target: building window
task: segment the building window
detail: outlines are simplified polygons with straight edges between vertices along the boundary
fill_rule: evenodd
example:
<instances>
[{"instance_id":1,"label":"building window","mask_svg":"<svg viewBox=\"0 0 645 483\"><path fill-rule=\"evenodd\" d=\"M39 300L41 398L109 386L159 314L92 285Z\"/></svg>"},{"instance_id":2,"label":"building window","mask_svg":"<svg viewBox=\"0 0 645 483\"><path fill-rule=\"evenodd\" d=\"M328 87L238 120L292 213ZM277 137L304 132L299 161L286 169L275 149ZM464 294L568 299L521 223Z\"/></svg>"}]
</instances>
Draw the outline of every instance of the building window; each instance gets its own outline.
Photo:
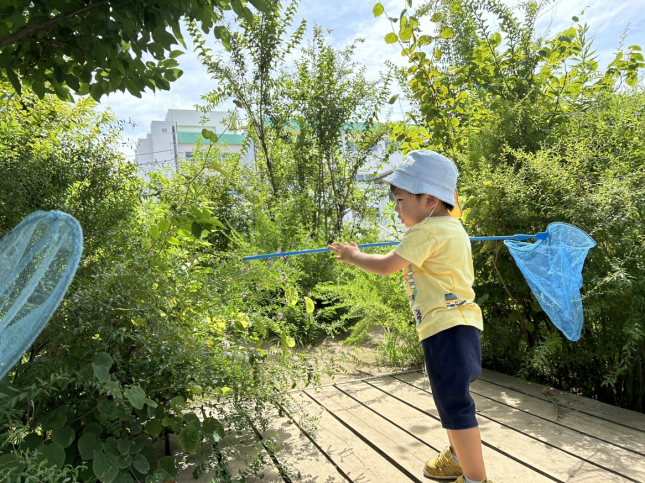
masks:
<instances>
[{"instance_id":1,"label":"building window","mask_svg":"<svg viewBox=\"0 0 645 483\"><path fill-rule=\"evenodd\" d=\"M162 133L167 133L167 128L162 128Z\"/></svg>"},{"instance_id":2,"label":"building window","mask_svg":"<svg viewBox=\"0 0 645 483\"><path fill-rule=\"evenodd\" d=\"M185 152L185 158L186 160L191 159L194 157L192 150L191 152Z\"/></svg>"}]
</instances>

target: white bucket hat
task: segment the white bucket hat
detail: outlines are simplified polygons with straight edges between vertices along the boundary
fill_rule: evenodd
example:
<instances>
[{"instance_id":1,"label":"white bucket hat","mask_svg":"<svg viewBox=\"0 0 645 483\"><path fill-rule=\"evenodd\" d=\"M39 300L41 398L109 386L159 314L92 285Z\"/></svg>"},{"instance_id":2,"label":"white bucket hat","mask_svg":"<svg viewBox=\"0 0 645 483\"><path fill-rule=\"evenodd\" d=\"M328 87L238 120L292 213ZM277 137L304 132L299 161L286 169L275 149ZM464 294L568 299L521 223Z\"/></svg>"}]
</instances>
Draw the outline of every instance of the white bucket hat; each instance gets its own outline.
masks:
<instances>
[{"instance_id":1,"label":"white bucket hat","mask_svg":"<svg viewBox=\"0 0 645 483\"><path fill-rule=\"evenodd\" d=\"M436 152L429 150L415 150L406 154L401 164L397 166L392 174L386 177L383 181L396 187L407 191L413 194L426 194L434 196L451 205L455 205L456 195L456 185L458 174L456 166L451 160Z\"/></svg>"}]
</instances>

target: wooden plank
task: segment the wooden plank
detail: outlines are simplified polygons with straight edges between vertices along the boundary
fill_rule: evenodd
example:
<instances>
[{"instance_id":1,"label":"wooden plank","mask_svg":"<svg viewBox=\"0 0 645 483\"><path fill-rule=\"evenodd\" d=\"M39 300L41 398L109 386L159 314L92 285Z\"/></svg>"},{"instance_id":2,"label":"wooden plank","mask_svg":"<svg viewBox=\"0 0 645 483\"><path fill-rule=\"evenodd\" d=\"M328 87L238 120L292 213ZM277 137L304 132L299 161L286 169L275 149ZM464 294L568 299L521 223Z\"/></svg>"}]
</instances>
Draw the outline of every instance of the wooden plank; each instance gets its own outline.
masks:
<instances>
[{"instance_id":1,"label":"wooden plank","mask_svg":"<svg viewBox=\"0 0 645 483\"><path fill-rule=\"evenodd\" d=\"M270 421L268 429L261 434L264 439L271 438L279 444L279 451L275 456L292 481L307 483L323 482L328 483L344 483L348 481L314 444L299 427L294 420L289 417L280 417L277 411L270 415Z\"/></svg>"},{"instance_id":2,"label":"wooden plank","mask_svg":"<svg viewBox=\"0 0 645 483\"><path fill-rule=\"evenodd\" d=\"M586 414L619 424L632 429L645 433L645 414L620 408L588 398L574 395L558 389L549 388L551 391L551 395L561 399L568 408L582 412ZM526 382L510 376L485 369L483 369L480 379L542 400L548 400L542 391L546 386L530 382Z\"/></svg>"},{"instance_id":3,"label":"wooden plank","mask_svg":"<svg viewBox=\"0 0 645 483\"><path fill-rule=\"evenodd\" d=\"M595 482L604 481L621 482L632 481L637 483L642 480L634 479L631 467L625 472L631 476L619 475L605 468L605 464L609 467L616 465L610 461L602 461L603 466L599 467L571 452L570 444L583 447L586 441L572 440L564 434L567 444L562 443L563 433L568 430L561 428L544 428L552 423L543 420L531 421L532 416L498 404L473 395L479 410L479 420L483 442L500 451L527 464L558 481L568 481L575 476L575 482ZM431 394L412 384L424 385L424 380L422 374L415 376L400 376L396 379L392 378L385 378L372 383L386 390L392 394L435 416L438 416ZM593 449L587 450L594 462L599 463ZM626 462L620 461L620 465L623 470ZM407 377L409 384L403 382Z\"/></svg>"},{"instance_id":4,"label":"wooden plank","mask_svg":"<svg viewBox=\"0 0 645 483\"><path fill-rule=\"evenodd\" d=\"M509 406L545 419L560 425L594 437L627 450L637 453L640 457L645 457L645 436L642 432L616 424L607 420L596 418L572 409L567 405L558 406L558 415L554 404L562 404L559 400L552 401L528 396L517 391L484 381L478 380L471 384L471 392Z\"/></svg>"},{"instance_id":5,"label":"wooden plank","mask_svg":"<svg viewBox=\"0 0 645 483\"><path fill-rule=\"evenodd\" d=\"M388 459L393 464L398 465L402 472L407 471L410 478L414 481L422 481L422 469L427 458L428 448L426 444L416 439L359 403L355 402L351 398L335 387L327 387L313 396L330 411L339 417L346 424L351 427L378 449L383 460ZM348 385L343 385L343 389L347 389Z\"/></svg>"},{"instance_id":6,"label":"wooden plank","mask_svg":"<svg viewBox=\"0 0 645 483\"><path fill-rule=\"evenodd\" d=\"M432 458L436 453L448 445L447 433L441 426L438 418L419 411L368 383L357 383L350 385L345 385L338 387L357 399L381 417L386 418L404 430L425 442L425 447L421 449L419 456L424 460ZM483 452L488 472L488 478L496 483L509 483L513 482L522 483L543 483L552 482L553 480L514 460L484 445ZM422 475L420 467L416 470Z\"/></svg>"},{"instance_id":7,"label":"wooden plank","mask_svg":"<svg viewBox=\"0 0 645 483\"><path fill-rule=\"evenodd\" d=\"M278 470L274 465L266 451L251 431L240 433L232 433L228 435L220 442L219 446L225 458L225 464L233 482L262 483L284 483L284 479L280 475ZM180 461L180 470L175 480L178 483L208 483L212 481L221 481L215 471L203 472L197 480L193 477L192 473L195 466L201 462L198 454ZM257 474L249 468L249 463L257 460L260 455L265 463L263 467L258 469Z\"/></svg>"},{"instance_id":8,"label":"wooden plank","mask_svg":"<svg viewBox=\"0 0 645 483\"><path fill-rule=\"evenodd\" d=\"M352 482L369 483L381 483L385 478L393 483L408 483L414 481L408 477L385 459L375 450L358 436L354 432L335 417L335 413L330 410L323 410L317 400L322 399L320 394L312 391L311 395L303 393L292 394L293 399L304 409L311 414L320 416L316 433L311 436L317 444L349 478Z\"/></svg>"}]
</instances>

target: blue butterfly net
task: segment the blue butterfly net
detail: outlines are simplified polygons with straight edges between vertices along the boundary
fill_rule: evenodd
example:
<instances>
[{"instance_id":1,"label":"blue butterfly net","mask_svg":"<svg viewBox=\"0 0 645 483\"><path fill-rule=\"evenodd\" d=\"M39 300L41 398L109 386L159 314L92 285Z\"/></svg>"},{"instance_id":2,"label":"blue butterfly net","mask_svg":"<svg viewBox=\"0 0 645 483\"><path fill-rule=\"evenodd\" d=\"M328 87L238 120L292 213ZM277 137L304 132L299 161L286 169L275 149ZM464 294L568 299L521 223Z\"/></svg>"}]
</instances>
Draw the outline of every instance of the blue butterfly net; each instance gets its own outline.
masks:
<instances>
[{"instance_id":1,"label":"blue butterfly net","mask_svg":"<svg viewBox=\"0 0 645 483\"><path fill-rule=\"evenodd\" d=\"M81 257L83 240L81 228L77 220L71 216L58 211L46 212L39 211L31 214L9 233L0 240L0 379L2 379L34 341L58 306L72 280Z\"/></svg>"},{"instance_id":2,"label":"blue butterfly net","mask_svg":"<svg viewBox=\"0 0 645 483\"><path fill-rule=\"evenodd\" d=\"M584 320L582 300L580 291L583 281L581 272L588 251L596 245L593 239L579 228L563 223L553 223L547 227L547 239L531 243L507 240L506 244L542 308L556 327L571 341L577 341L580 337Z\"/></svg>"}]
</instances>

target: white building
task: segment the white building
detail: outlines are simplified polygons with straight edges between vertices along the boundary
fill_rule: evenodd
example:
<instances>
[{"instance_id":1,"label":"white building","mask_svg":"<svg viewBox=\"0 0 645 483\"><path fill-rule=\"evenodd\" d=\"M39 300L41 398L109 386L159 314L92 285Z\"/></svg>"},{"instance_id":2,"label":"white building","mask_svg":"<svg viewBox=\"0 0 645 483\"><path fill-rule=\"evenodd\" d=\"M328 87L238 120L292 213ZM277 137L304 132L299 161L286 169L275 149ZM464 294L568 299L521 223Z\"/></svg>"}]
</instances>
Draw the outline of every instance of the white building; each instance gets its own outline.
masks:
<instances>
[{"instance_id":1,"label":"white building","mask_svg":"<svg viewBox=\"0 0 645 483\"><path fill-rule=\"evenodd\" d=\"M197 142L197 138L201 136L202 129L206 128L218 135L218 143L226 143L228 150L232 152L240 152L244 139L243 134L228 131L224 122L227 112L213 112L205 114L193 110L175 109L168 109L164 121L152 121L149 132L145 138L138 140L135 156L142 177L147 180L150 172L162 169L169 168L173 171L178 172L180 160L190 158ZM202 144L206 145L210 144L210 140L202 139Z\"/></svg>"}]
</instances>

